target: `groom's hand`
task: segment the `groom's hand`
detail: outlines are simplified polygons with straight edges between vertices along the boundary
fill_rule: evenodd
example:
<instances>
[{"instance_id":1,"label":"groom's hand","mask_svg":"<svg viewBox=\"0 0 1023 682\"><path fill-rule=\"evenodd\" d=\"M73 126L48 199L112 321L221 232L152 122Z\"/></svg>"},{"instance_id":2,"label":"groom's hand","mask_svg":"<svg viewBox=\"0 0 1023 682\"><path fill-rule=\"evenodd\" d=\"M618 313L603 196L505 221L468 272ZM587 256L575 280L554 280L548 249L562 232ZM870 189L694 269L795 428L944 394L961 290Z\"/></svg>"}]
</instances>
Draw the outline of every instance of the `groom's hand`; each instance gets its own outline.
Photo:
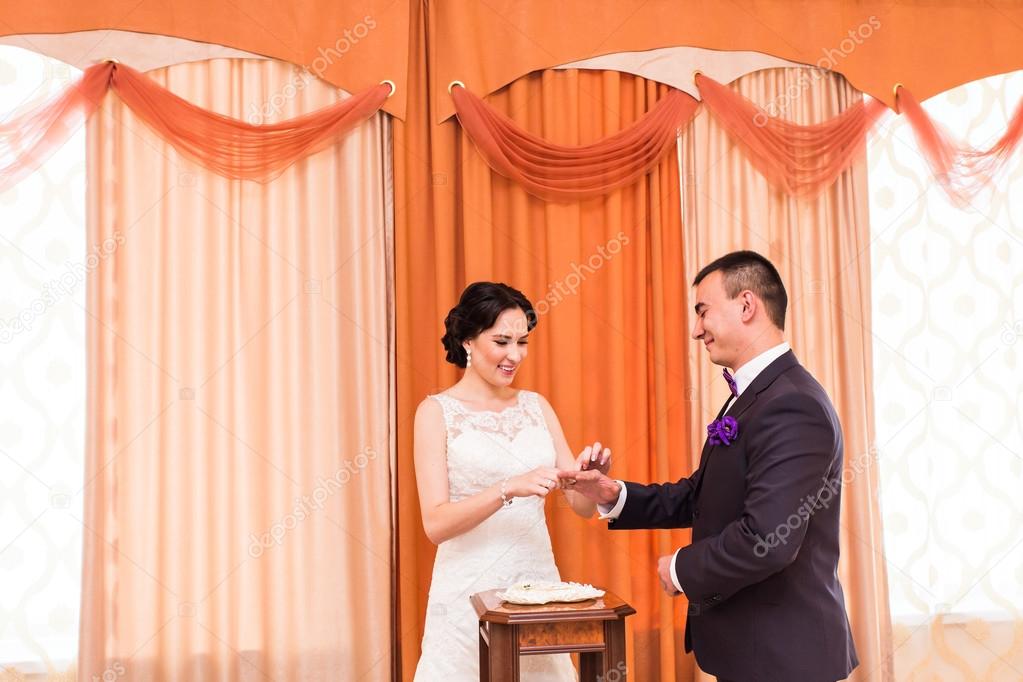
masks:
<instances>
[{"instance_id":1,"label":"groom's hand","mask_svg":"<svg viewBox=\"0 0 1023 682\"><path fill-rule=\"evenodd\" d=\"M672 561L674 560L674 554L662 556L658 559L658 577L662 588L668 595L673 597L681 594L676 588L672 580L670 570Z\"/></svg>"},{"instance_id":2,"label":"groom's hand","mask_svg":"<svg viewBox=\"0 0 1023 682\"><path fill-rule=\"evenodd\" d=\"M598 503L607 505L616 503L621 492L621 485L615 480L609 478L597 469L574 471L559 470L558 476L562 486L567 490L573 490Z\"/></svg>"}]
</instances>

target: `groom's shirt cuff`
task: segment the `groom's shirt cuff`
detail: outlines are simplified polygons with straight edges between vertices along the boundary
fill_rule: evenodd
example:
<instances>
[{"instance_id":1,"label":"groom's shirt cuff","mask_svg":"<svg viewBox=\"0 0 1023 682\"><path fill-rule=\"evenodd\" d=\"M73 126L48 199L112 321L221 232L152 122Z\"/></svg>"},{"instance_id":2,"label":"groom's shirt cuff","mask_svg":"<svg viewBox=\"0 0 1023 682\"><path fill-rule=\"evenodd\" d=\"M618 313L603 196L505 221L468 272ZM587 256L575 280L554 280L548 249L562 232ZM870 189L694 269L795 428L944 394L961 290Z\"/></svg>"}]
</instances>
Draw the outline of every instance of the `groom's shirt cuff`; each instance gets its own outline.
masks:
<instances>
[{"instance_id":1,"label":"groom's shirt cuff","mask_svg":"<svg viewBox=\"0 0 1023 682\"><path fill-rule=\"evenodd\" d=\"M679 592L684 594L684 590L680 584L677 575L676 566L678 555L681 550L681 547L673 555L670 567L670 575L673 585Z\"/></svg>"},{"instance_id":2,"label":"groom's shirt cuff","mask_svg":"<svg viewBox=\"0 0 1023 682\"><path fill-rule=\"evenodd\" d=\"M599 519L612 521L617 519L620 515L625 504L627 494L627 490L624 481L616 480L620 487L620 493L617 501L613 506L609 505L598 504L597 506L600 513Z\"/></svg>"}]
</instances>

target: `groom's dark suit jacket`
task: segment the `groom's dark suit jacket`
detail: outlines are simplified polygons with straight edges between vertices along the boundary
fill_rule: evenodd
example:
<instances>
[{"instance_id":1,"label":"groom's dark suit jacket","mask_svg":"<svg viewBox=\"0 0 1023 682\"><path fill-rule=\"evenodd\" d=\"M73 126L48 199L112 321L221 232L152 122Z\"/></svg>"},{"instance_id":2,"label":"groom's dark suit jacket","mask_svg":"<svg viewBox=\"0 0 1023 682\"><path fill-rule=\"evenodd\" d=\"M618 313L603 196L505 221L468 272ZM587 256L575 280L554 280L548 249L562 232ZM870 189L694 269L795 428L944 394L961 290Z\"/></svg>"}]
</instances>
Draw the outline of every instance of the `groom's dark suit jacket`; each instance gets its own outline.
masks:
<instances>
[{"instance_id":1,"label":"groom's dark suit jacket","mask_svg":"<svg viewBox=\"0 0 1023 682\"><path fill-rule=\"evenodd\" d=\"M738 438L728 446L705 444L699 467L691 476L675 483L648 485L627 483L626 502L619 517L608 526L613 529L668 528L693 527L692 544L679 550L675 565L677 578L690 602L685 637L686 651L694 650L701 669L727 680L773 682L830 682L846 678L858 663L838 578L840 490L843 458L843 437L838 417L825 391L789 351L777 358L758 375L727 413L739 422Z\"/></svg>"}]
</instances>

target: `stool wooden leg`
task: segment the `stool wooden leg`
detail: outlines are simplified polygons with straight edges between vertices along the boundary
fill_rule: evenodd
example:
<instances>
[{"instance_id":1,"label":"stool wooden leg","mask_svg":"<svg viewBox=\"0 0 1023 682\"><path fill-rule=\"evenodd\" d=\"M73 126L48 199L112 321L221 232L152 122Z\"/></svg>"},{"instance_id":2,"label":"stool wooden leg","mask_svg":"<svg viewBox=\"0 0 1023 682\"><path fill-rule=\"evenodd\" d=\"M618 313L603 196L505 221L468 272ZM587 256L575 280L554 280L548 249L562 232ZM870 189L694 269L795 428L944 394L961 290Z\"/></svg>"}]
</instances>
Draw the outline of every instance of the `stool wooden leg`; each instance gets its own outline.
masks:
<instances>
[{"instance_id":1,"label":"stool wooden leg","mask_svg":"<svg viewBox=\"0 0 1023 682\"><path fill-rule=\"evenodd\" d=\"M489 642L489 682L520 682L519 657L518 626L489 623Z\"/></svg>"},{"instance_id":2,"label":"stool wooden leg","mask_svg":"<svg viewBox=\"0 0 1023 682\"><path fill-rule=\"evenodd\" d=\"M605 621L605 637L606 649L603 657L604 667L604 677L606 681L615 680L619 682L626 682L627 677L625 623L623 619ZM616 672L616 675L611 675L612 671Z\"/></svg>"},{"instance_id":3,"label":"stool wooden leg","mask_svg":"<svg viewBox=\"0 0 1023 682\"><path fill-rule=\"evenodd\" d=\"M580 654L580 682L598 682L603 672L603 654L599 652L585 652Z\"/></svg>"},{"instance_id":4,"label":"stool wooden leg","mask_svg":"<svg viewBox=\"0 0 1023 682\"><path fill-rule=\"evenodd\" d=\"M490 682L490 658L489 645L487 639L487 632L488 624L482 621L479 624L479 654L480 676L480 682Z\"/></svg>"}]
</instances>

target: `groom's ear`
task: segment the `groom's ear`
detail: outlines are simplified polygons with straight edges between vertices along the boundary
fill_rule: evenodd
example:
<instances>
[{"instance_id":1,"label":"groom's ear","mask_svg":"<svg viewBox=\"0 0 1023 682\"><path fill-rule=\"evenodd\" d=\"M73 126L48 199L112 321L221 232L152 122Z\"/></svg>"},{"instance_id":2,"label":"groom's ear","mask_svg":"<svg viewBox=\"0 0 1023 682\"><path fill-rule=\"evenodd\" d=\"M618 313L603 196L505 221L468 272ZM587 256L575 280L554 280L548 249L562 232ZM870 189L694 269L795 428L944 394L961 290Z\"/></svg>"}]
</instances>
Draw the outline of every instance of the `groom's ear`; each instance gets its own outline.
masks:
<instances>
[{"instance_id":1,"label":"groom's ear","mask_svg":"<svg viewBox=\"0 0 1023 682\"><path fill-rule=\"evenodd\" d=\"M757 309L759 302L753 292L749 290L747 290L740 293L740 297L742 301L741 320L746 322L752 319Z\"/></svg>"}]
</instances>

